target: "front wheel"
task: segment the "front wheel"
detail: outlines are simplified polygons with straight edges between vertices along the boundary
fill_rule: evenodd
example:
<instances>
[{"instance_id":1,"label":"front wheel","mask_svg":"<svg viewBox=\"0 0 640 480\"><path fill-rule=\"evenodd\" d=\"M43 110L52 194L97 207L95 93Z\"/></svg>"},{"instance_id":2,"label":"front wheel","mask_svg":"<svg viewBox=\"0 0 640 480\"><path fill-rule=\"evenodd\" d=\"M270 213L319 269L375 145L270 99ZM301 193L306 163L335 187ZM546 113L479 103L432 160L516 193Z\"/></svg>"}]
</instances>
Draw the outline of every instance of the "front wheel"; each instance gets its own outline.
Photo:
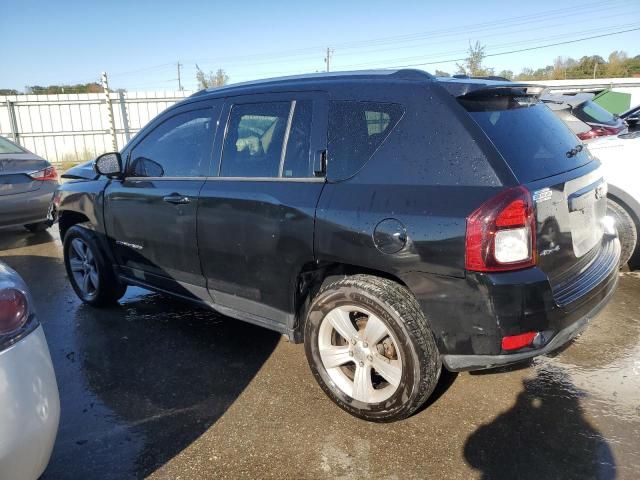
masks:
<instances>
[{"instance_id":1,"label":"front wheel","mask_svg":"<svg viewBox=\"0 0 640 480\"><path fill-rule=\"evenodd\" d=\"M64 238L63 250L64 254L64 261L68 277L75 292L82 301L93 306L103 306L115 303L123 296L127 287L119 281L104 257L93 232L79 226L74 226L69 229Z\"/></svg>"},{"instance_id":2,"label":"front wheel","mask_svg":"<svg viewBox=\"0 0 640 480\"><path fill-rule=\"evenodd\" d=\"M311 304L305 327L305 351L312 373L323 390L336 404L354 416L370 421L389 422L408 417L424 403L436 386L441 370L441 363L436 344L427 322L415 298L406 288L390 280L367 275L355 275L334 282L321 289Z\"/></svg>"}]
</instances>

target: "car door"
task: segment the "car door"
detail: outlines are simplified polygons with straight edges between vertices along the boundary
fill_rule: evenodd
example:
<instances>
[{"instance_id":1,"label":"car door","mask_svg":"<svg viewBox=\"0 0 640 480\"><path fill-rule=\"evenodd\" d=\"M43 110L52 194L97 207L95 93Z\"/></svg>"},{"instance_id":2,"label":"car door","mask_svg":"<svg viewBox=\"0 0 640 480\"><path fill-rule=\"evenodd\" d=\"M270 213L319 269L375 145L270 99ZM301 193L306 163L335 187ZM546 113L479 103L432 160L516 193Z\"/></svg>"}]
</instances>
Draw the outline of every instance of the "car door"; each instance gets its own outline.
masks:
<instances>
[{"instance_id":1,"label":"car door","mask_svg":"<svg viewBox=\"0 0 640 480\"><path fill-rule=\"evenodd\" d=\"M141 283L188 296L206 294L205 283L199 263L196 229L196 214L199 194L211 167L211 154L222 101L202 102L173 110L159 118L144 132L142 138L125 151L126 164L124 180L112 181L105 191L105 209L106 229L122 274Z\"/></svg>"},{"instance_id":2,"label":"car door","mask_svg":"<svg viewBox=\"0 0 640 480\"><path fill-rule=\"evenodd\" d=\"M319 166L324 158L326 146L326 99L323 93L293 93L287 94L252 95L227 100L222 117L226 119L225 134L215 149L221 152L217 175L207 179L201 193L198 217L198 233L201 262L208 289L216 304L244 314L243 318L276 328L292 326L294 309L293 300L298 275L305 265L314 261L313 244L315 209L325 181Z\"/></svg>"}]
</instances>

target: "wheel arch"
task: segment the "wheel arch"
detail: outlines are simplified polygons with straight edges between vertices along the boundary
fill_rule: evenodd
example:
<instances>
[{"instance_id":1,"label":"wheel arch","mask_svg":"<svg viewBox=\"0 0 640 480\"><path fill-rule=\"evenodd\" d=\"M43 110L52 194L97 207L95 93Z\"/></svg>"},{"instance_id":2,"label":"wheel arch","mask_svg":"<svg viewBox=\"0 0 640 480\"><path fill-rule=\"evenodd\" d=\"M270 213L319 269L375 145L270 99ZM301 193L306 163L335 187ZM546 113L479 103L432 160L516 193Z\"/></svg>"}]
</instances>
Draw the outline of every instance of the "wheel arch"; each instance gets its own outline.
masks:
<instances>
[{"instance_id":1,"label":"wheel arch","mask_svg":"<svg viewBox=\"0 0 640 480\"><path fill-rule=\"evenodd\" d=\"M636 227L640 232L640 202L639 202L629 194L623 190L613 185L609 184L608 187L608 197L617 203L626 210L633 219L636 225Z\"/></svg>"},{"instance_id":2,"label":"wheel arch","mask_svg":"<svg viewBox=\"0 0 640 480\"><path fill-rule=\"evenodd\" d=\"M63 240L68 230L73 226L82 223L90 224L90 219L83 213L75 211L64 210L58 213L58 221L61 239Z\"/></svg>"},{"instance_id":3,"label":"wheel arch","mask_svg":"<svg viewBox=\"0 0 640 480\"><path fill-rule=\"evenodd\" d=\"M315 294L325 285L344 277L360 274L364 274L388 279L408 288L407 284L398 276L386 271L345 263L337 262L318 263L310 262L302 267L296 279L293 302L295 319L292 338L292 343L302 343L304 339L304 327L307 310Z\"/></svg>"}]
</instances>

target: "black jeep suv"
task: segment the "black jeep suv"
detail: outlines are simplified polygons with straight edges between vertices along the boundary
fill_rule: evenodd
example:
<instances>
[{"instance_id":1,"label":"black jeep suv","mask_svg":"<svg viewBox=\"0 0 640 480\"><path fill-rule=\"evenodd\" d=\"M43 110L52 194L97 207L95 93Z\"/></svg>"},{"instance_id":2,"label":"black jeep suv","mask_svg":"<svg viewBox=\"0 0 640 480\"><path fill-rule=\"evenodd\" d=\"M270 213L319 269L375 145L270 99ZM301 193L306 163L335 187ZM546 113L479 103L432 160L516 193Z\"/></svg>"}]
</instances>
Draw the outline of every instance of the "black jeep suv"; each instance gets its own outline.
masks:
<instances>
[{"instance_id":1,"label":"black jeep suv","mask_svg":"<svg viewBox=\"0 0 640 480\"><path fill-rule=\"evenodd\" d=\"M54 198L69 279L83 302L98 306L119 300L128 285L138 285L189 299L236 318L281 332L294 342L304 342L307 359L317 381L331 399L351 414L373 421L391 421L408 416L429 398L443 367L453 371L482 369L519 361L555 350L572 339L607 302L615 289L620 248L614 227L605 216L607 188L598 163L559 119L538 98L539 86L480 79L440 79L415 70L312 75L249 83L199 92L160 114L119 153L104 154L95 161L96 179L65 183Z\"/></svg>"}]
</instances>

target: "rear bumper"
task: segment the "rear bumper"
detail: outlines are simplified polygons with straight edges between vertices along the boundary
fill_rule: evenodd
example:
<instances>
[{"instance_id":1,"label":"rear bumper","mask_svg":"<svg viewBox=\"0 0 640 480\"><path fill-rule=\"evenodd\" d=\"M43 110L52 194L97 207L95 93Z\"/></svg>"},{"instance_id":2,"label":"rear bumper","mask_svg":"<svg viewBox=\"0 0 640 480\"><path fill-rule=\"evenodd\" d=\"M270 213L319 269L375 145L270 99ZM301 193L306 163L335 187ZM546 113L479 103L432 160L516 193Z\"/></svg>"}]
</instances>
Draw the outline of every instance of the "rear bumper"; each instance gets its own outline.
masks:
<instances>
[{"instance_id":1,"label":"rear bumper","mask_svg":"<svg viewBox=\"0 0 640 480\"><path fill-rule=\"evenodd\" d=\"M497 367L520 362L526 360L553 352L559 349L571 341L583 331L591 320L606 306L615 292L618 280L618 275L616 273L607 289L606 296L599 301L587 314L579 318L567 327L555 334L543 347L522 352L509 354L489 355L444 355L442 358L443 363L448 370L453 371L462 371L479 370Z\"/></svg>"},{"instance_id":2,"label":"rear bumper","mask_svg":"<svg viewBox=\"0 0 640 480\"><path fill-rule=\"evenodd\" d=\"M492 274L470 273L464 278L441 277L413 274L403 278L418 300L433 330L444 365L454 371L483 369L517 362L556 350L576 336L593 317L608 303L617 285L620 244L617 238L608 237L603 240L602 252L588 268L573 277L570 282L554 289L545 273L536 267L518 271ZM541 332L540 342L534 347L506 353L501 347L501 338L525 332Z\"/></svg>"},{"instance_id":3,"label":"rear bumper","mask_svg":"<svg viewBox=\"0 0 640 480\"><path fill-rule=\"evenodd\" d=\"M31 333L10 347L0 353L0 479L36 479L42 474L48 463L57 433L60 411L59 395L55 376L46 340L41 325Z\"/></svg>"},{"instance_id":4,"label":"rear bumper","mask_svg":"<svg viewBox=\"0 0 640 480\"><path fill-rule=\"evenodd\" d=\"M12 195L0 196L0 227L17 226L45 221L47 220L47 213L54 193L58 186L58 183L53 181L44 181L38 190Z\"/></svg>"}]
</instances>

